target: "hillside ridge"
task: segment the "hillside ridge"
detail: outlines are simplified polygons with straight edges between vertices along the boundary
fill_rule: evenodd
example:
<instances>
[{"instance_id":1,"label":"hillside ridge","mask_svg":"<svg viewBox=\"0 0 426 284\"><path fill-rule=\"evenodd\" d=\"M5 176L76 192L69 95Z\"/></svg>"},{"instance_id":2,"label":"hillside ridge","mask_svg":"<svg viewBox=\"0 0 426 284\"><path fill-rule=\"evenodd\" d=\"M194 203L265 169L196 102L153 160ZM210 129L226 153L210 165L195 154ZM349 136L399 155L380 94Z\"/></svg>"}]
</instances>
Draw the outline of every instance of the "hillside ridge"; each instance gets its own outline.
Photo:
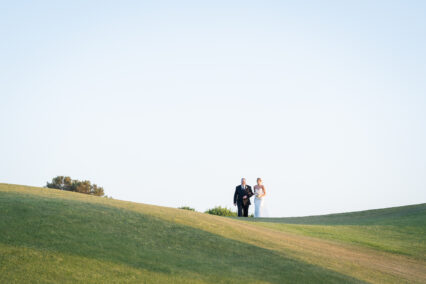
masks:
<instances>
[{"instance_id":1,"label":"hillside ridge","mask_svg":"<svg viewBox=\"0 0 426 284\"><path fill-rule=\"evenodd\" d=\"M400 236L392 233L397 226L391 225L392 234L388 236L387 226L377 225L349 226L356 229L350 233L354 239L349 241L324 237L323 233L327 231L327 236L335 234L334 229L348 226L296 225L280 223L257 222L217 216L185 210L99 197L53 189L6 184L0 184L0 230L0 282L32 282L24 275L28 275L40 282L81 282L102 283L107 277L111 282L194 283L227 283L231 282L282 283L304 282L309 283L399 283L403 282L422 283L426 281L425 265L426 261L422 255L425 250L422 240L424 227L415 223ZM371 230L382 233L382 240L386 246L381 249L362 234ZM322 234L317 235L305 232L312 228L322 230ZM234 277L244 274L244 279Z\"/></svg>"}]
</instances>

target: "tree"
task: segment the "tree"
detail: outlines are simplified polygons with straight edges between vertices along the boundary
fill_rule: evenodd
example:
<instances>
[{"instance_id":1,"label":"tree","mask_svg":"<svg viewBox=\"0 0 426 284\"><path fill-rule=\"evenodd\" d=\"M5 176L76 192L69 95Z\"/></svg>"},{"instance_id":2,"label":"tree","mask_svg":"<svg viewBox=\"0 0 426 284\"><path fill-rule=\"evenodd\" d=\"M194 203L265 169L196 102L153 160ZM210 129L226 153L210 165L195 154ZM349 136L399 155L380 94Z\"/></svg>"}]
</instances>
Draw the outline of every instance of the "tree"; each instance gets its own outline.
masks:
<instances>
[{"instance_id":1,"label":"tree","mask_svg":"<svg viewBox=\"0 0 426 284\"><path fill-rule=\"evenodd\" d=\"M98 196L104 196L104 189L96 184L91 184L91 182L87 180L83 181L75 180L72 179L68 176L58 176L53 178L51 183L47 182L46 187L51 188L76 192L93 195Z\"/></svg>"},{"instance_id":2,"label":"tree","mask_svg":"<svg viewBox=\"0 0 426 284\"><path fill-rule=\"evenodd\" d=\"M71 190L73 181L72 180L69 176L58 176L54 178L53 178L51 183L47 182L47 185L45 185L49 188L53 188L70 191Z\"/></svg>"},{"instance_id":3,"label":"tree","mask_svg":"<svg viewBox=\"0 0 426 284\"><path fill-rule=\"evenodd\" d=\"M91 194L92 194L96 196L104 196L104 192L103 187L98 186L95 184L93 184L91 190Z\"/></svg>"}]
</instances>

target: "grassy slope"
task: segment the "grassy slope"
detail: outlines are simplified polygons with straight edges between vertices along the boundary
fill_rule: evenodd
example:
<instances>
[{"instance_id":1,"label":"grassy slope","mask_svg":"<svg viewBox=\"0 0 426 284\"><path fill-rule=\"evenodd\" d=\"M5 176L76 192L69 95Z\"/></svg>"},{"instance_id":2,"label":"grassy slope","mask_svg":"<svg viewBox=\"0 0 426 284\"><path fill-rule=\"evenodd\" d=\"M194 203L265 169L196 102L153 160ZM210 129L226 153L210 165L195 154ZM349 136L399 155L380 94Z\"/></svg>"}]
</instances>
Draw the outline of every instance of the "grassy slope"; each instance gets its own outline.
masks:
<instances>
[{"instance_id":1,"label":"grassy slope","mask_svg":"<svg viewBox=\"0 0 426 284\"><path fill-rule=\"evenodd\" d=\"M264 219L264 221L279 223L298 224L332 225L413 225L417 226L419 225L426 226L426 203L421 204L378 209L354 212L302 217L272 218Z\"/></svg>"},{"instance_id":2,"label":"grassy slope","mask_svg":"<svg viewBox=\"0 0 426 284\"><path fill-rule=\"evenodd\" d=\"M425 240L426 232L426 204L413 205L389 208L337 214L333 214L317 216L259 219L253 220L257 225L281 231L330 240L372 248L379 250L408 256L426 261L426 244Z\"/></svg>"},{"instance_id":3,"label":"grassy slope","mask_svg":"<svg viewBox=\"0 0 426 284\"><path fill-rule=\"evenodd\" d=\"M49 189L4 184L0 184L0 283L27 282L135 282L173 282L178 283L199 282L298 283L319 283L386 282L393 283L426 281L424 259L414 254L403 255L381 251L353 243L346 243L339 240L326 240L298 231L285 230L282 223L269 223L279 227L266 229L267 223L251 223L188 211L101 198Z\"/></svg>"}]
</instances>

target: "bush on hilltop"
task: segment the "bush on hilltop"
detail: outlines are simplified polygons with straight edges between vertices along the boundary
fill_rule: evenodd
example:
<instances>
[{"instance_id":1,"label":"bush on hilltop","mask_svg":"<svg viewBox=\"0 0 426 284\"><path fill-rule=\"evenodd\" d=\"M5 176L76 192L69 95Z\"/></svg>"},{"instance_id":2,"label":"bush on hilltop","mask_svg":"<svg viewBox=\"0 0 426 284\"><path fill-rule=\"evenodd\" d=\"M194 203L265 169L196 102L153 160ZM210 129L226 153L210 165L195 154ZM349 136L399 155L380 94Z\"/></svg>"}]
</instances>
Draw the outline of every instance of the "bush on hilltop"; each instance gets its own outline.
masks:
<instances>
[{"instance_id":1,"label":"bush on hilltop","mask_svg":"<svg viewBox=\"0 0 426 284\"><path fill-rule=\"evenodd\" d=\"M205 212L205 213L214 215L223 216L237 216L237 213L233 211L232 210L225 207L217 206L206 211Z\"/></svg>"},{"instance_id":2,"label":"bush on hilltop","mask_svg":"<svg viewBox=\"0 0 426 284\"><path fill-rule=\"evenodd\" d=\"M97 186L99 185L93 184L87 180L83 181L71 179L69 176L58 176L53 178L51 183L47 182L46 187L48 188L52 188L69 191L77 192L91 195L100 196L104 196L104 191L103 187Z\"/></svg>"}]
</instances>

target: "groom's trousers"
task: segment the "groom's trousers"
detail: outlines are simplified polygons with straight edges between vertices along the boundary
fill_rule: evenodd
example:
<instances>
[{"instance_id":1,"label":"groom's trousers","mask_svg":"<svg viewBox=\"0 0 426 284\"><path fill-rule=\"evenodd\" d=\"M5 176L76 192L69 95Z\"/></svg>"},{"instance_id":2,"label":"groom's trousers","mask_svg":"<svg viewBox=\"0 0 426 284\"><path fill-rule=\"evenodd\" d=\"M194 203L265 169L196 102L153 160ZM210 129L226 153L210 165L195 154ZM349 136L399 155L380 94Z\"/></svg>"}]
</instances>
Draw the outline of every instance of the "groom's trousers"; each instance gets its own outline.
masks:
<instances>
[{"instance_id":1,"label":"groom's trousers","mask_svg":"<svg viewBox=\"0 0 426 284\"><path fill-rule=\"evenodd\" d=\"M238 216L240 217L244 216L242 217L248 217L249 204L245 205L239 202L237 204L238 212Z\"/></svg>"}]
</instances>

